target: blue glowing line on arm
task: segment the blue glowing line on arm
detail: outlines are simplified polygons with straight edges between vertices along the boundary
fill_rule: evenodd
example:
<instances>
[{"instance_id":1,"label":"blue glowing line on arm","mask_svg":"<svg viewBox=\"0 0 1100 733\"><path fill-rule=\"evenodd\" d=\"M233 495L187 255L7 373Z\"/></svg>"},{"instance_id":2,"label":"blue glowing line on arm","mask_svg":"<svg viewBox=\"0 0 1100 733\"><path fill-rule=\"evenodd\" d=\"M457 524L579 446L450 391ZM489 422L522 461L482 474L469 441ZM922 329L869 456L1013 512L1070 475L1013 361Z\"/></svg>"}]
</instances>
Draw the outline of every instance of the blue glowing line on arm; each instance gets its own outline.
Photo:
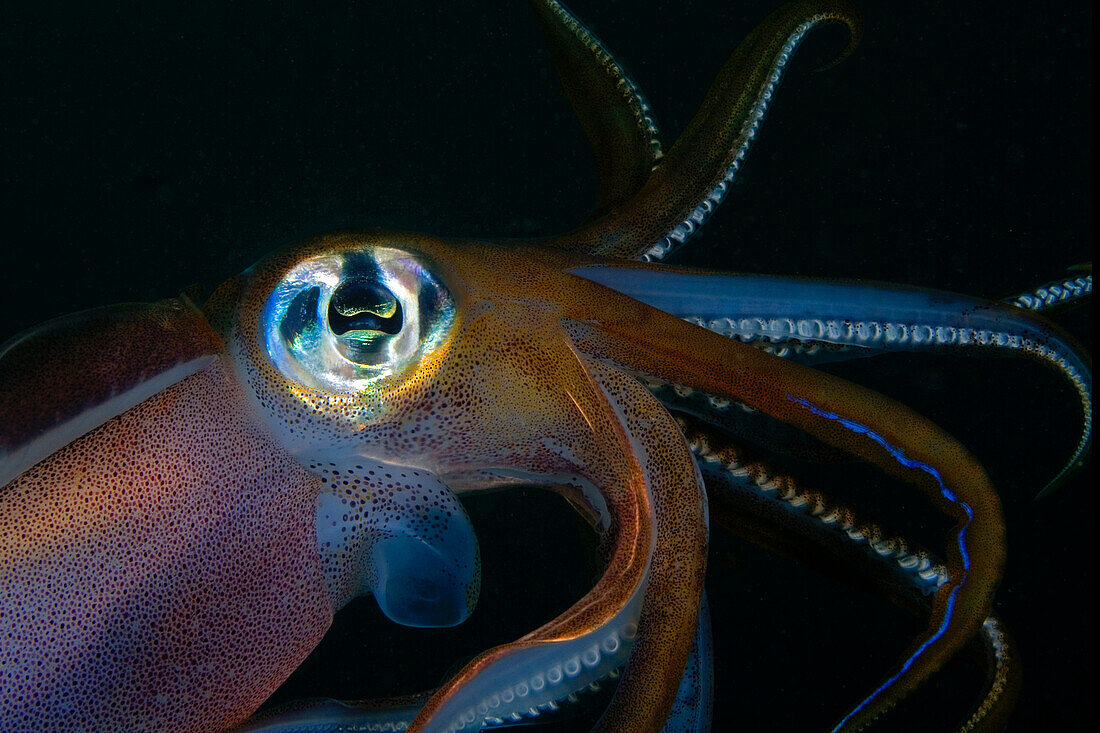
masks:
<instances>
[{"instance_id":1,"label":"blue glowing line on arm","mask_svg":"<svg viewBox=\"0 0 1100 733\"><path fill-rule=\"evenodd\" d=\"M815 415L836 422L854 433L864 435L880 445L901 465L923 471L933 477L939 486L941 494L949 501L961 507L967 517L957 536L957 543L962 559L964 573L950 593L945 608L944 618L936 632L920 645L902 665L897 673L886 681L857 706L833 729L834 733L844 726L849 720L901 677L925 650L945 633L951 622L957 594L966 580L966 573L970 567L970 559L965 534L973 519L973 509L946 486L939 471L933 466L906 456L903 450L889 443L882 435L859 423L836 413L822 409L803 398L785 394L787 399L803 407Z\"/></svg>"}]
</instances>

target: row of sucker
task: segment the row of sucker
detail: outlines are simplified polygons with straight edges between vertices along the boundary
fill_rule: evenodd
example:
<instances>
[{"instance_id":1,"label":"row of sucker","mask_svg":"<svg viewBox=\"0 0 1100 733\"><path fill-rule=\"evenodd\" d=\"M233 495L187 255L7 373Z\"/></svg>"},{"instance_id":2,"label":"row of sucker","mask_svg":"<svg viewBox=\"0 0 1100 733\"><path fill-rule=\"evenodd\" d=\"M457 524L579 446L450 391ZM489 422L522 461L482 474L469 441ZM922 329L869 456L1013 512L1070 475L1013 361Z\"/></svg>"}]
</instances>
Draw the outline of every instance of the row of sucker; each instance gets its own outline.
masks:
<instances>
[{"instance_id":1,"label":"row of sucker","mask_svg":"<svg viewBox=\"0 0 1100 733\"><path fill-rule=\"evenodd\" d=\"M828 18L820 14L799 25L789 38L773 64L770 79L757 99L739 135L741 141L734 158L722 179L718 183L688 215L652 246L640 259L651 262L660 261L690 238L698 229L702 227L723 200L749 149L759 130L760 125L784 70L797 46L806 33L815 25Z\"/></svg>"},{"instance_id":2,"label":"row of sucker","mask_svg":"<svg viewBox=\"0 0 1100 733\"><path fill-rule=\"evenodd\" d=\"M691 398L704 398L708 405L717 410L726 410L734 406L747 413L754 413L759 412L756 408L741 402L699 391L684 384L668 381L638 370L627 370L661 400L662 391L669 390L678 397L685 400Z\"/></svg>"},{"instance_id":3,"label":"row of sucker","mask_svg":"<svg viewBox=\"0 0 1100 733\"><path fill-rule=\"evenodd\" d=\"M353 730L365 733L392 733L407 730L415 716L426 700L428 694L350 701L329 699L297 700L275 709L259 713L244 726L234 729L234 733L346 733ZM555 711L566 704L580 703L586 695L600 691L604 685L601 681L593 681L577 693L568 694L560 700L528 712L526 716L487 719L482 724L484 728L502 728L550 721L544 719L538 720L534 717ZM606 679L614 681L619 675L619 669L609 671Z\"/></svg>"},{"instance_id":4,"label":"row of sucker","mask_svg":"<svg viewBox=\"0 0 1100 733\"><path fill-rule=\"evenodd\" d=\"M1047 283L1026 292L1004 299L1004 303L1028 310L1039 312L1061 305L1066 305L1092 294L1092 273L1078 277L1064 278Z\"/></svg>"},{"instance_id":5,"label":"row of sucker","mask_svg":"<svg viewBox=\"0 0 1100 733\"><path fill-rule=\"evenodd\" d=\"M836 346L860 346L875 349L925 347L990 347L1023 351L1061 367L1064 363L1052 349L1031 339L1002 330L963 328L941 325L919 324L869 320L802 318L768 318L752 317L707 319L687 316L684 320L748 344L764 341L775 344L791 341L801 343L804 347L818 343Z\"/></svg>"},{"instance_id":6,"label":"row of sucker","mask_svg":"<svg viewBox=\"0 0 1100 733\"><path fill-rule=\"evenodd\" d=\"M777 472L765 463L755 460L744 460L738 452L727 447L719 450L712 446L710 437L703 432L690 431L684 418L677 419L688 438L693 455L709 471L721 470L732 485L748 488L762 498L781 503L789 510L815 520L822 529L843 534L854 544L863 545L885 560L890 560L925 594L934 593L948 580L947 568L929 553L885 529L877 523L860 518L851 509L833 502L820 492L807 488L791 476Z\"/></svg>"},{"instance_id":7,"label":"row of sucker","mask_svg":"<svg viewBox=\"0 0 1100 733\"><path fill-rule=\"evenodd\" d=\"M557 2L549 3L551 10L560 21L617 80L617 85L628 107L634 115L637 128L644 131L649 139L649 147L655 163L664 155L659 138L659 131L648 102L634 81L630 78L597 37L567 9Z\"/></svg>"},{"instance_id":8,"label":"row of sucker","mask_svg":"<svg viewBox=\"0 0 1100 733\"><path fill-rule=\"evenodd\" d=\"M959 729L960 733L1003 728L1003 719L994 720L995 715L998 719L1008 716L1020 684L1020 669L1015 643L1000 618L991 614L984 622L981 631L983 645L993 665L993 671L987 683L987 689L982 700L971 716Z\"/></svg>"},{"instance_id":9,"label":"row of sucker","mask_svg":"<svg viewBox=\"0 0 1100 733\"><path fill-rule=\"evenodd\" d=\"M890 563L926 597L935 592L949 580L946 566L930 552L873 522L861 519L848 507L840 505L819 491L808 488L792 477L778 472L764 462L752 458L685 418L677 416L677 421L687 437L692 451L705 473L719 472L729 484L752 492L758 497L780 505L806 519L816 519L819 526L839 537L848 539L853 545L865 547L883 562ZM971 715L959 728L959 732L994 729L1000 717L1010 711L1020 681L1014 641L998 617L991 615L982 623L980 643L989 661L990 668L984 694Z\"/></svg>"},{"instance_id":10,"label":"row of sucker","mask_svg":"<svg viewBox=\"0 0 1100 733\"><path fill-rule=\"evenodd\" d=\"M257 717L239 729L239 733L338 733L352 729L374 733L382 733L406 730L423 701L414 704L403 697L392 700L368 700L352 702L332 700L297 701ZM492 716L488 703L496 701L491 699L483 707L485 716L481 724L483 728L502 728L541 722L540 718L547 713L553 713L567 704L579 704L585 695L599 692L607 681L615 682L620 677L621 665L607 669L604 677L589 682L583 687L572 685L575 690L555 699L533 705L526 710L500 716ZM524 696L524 691L549 684L560 684L564 677L575 677L575 658L515 686L510 697L507 691L499 694L500 702L507 703ZM676 700L679 706L690 706L695 700L690 696L703 693L705 684L696 678L701 672L690 665ZM602 650L622 662L629 653L632 643L627 639L622 650L614 649L615 637L613 633L606 639ZM701 638L697 632L696 644L710 644L709 619L705 621L707 631ZM636 633L636 626L625 624L624 633ZM696 653L710 657L710 650L697 649ZM590 651L589 656L581 662L587 665L594 657ZM681 710L681 717L700 711ZM701 622L708 617L704 609L701 613ZM704 710L709 711L711 702L707 702ZM685 683L690 694L685 695Z\"/></svg>"},{"instance_id":11,"label":"row of sucker","mask_svg":"<svg viewBox=\"0 0 1100 733\"><path fill-rule=\"evenodd\" d=\"M843 354L861 347L854 345L834 343L830 341L820 341L800 335L791 335L792 331L796 332L802 330L797 322L789 319L778 320L757 318L751 319L706 319L691 315L684 320L751 345L765 352L784 358L793 358L804 357L809 358ZM817 331L811 326L805 330Z\"/></svg>"},{"instance_id":12,"label":"row of sucker","mask_svg":"<svg viewBox=\"0 0 1100 733\"><path fill-rule=\"evenodd\" d=\"M549 660L535 672L492 692L454 717L444 728L448 733L529 722L545 713L558 710L564 702L577 702L579 694L587 690L596 690L604 680L616 678L628 658L637 634L637 623L628 620L620 624L613 624L602 630L602 639L593 639L584 651L573 655L563 661L554 658L556 654L549 644L544 647Z\"/></svg>"},{"instance_id":13,"label":"row of sucker","mask_svg":"<svg viewBox=\"0 0 1100 733\"><path fill-rule=\"evenodd\" d=\"M833 351L847 347L860 347L872 350L891 350L947 348L1003 349L1029 356L1049 365L1067 378L1076 392L1083 412L1083 422L1080 436L1072 454L1070 466L1083 456L1090 441L1092 429L1092 408L1090 380L1067 355L1047 343L1005 330L964 328L950 326L870 320L804 318L770 318L752 317L705 319L690 315L686 320L714 332L760 348L781 357L816 356L818 352L809 349L814 343Z\"/></svg>"}]
</instances>

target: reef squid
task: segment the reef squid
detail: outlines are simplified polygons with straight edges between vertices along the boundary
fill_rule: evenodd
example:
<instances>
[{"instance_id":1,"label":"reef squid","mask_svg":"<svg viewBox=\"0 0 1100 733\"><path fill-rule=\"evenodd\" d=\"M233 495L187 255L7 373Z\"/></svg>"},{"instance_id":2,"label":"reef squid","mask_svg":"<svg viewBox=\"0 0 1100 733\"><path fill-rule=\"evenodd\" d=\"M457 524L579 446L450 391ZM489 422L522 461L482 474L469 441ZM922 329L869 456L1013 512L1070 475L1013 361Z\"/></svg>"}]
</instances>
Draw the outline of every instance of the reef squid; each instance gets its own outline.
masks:
<instances>
[{"instance_id":1,"label":"reef squid","mask_svg":"<svg viewBox=\"0 0 1100 733\"><path fill-rule=\"evenodd\" d=\"M1004 511L985 469L962 443L909 406L812 366L880 354L1000 354L1042 362L1068 384L1078 409L1077 433L1047 485L1061 484L1086 460L1091 444L1091 364L1081 347L1040 312L1088 297L1092 275L1074 273L1005 301L869 282L746 275L660 263L701 229L730 192L798 45L819 26L840 26L849 38L827 67L852 54L864 32L861 14L844 0L808 0L781 6L756 25L722 67L694 116L667 150L639 87L589 28L557 1L531 0L561 85L594 152L599 193L589 218L564 233L486 239L383 229L341 229L281 247L217 288L199 307L191 297L99 307L44 322L10 339L0 350L0 633L0 721L4 730L338 730L357 725L453 732L537 721L586 690L617 680L597 730L705 730L715 703L705 585L711 531L739 528L767 548L800 556L821 550L866 574L870 586L923 618L923 629L831 725L853 731L875 722L962 652L985 655L989 683L963 725L992 730L1008 719L1019 683L1016 651L992 604L1006 560ZM480 548L462 497L519 487L546 488L562 496L598 536L600 578L558 616L465 662L429 694L392 704L322 701L251 717L321 641L338 611L357 597L371 596L391 622L412 627L454 627L473 613L480 591ZM796 463L857 461L876 470L900 501L927 503L949 526L930 551L859 516L762 459L746 458L741 445Z\"/></svg>"}]
</instances>

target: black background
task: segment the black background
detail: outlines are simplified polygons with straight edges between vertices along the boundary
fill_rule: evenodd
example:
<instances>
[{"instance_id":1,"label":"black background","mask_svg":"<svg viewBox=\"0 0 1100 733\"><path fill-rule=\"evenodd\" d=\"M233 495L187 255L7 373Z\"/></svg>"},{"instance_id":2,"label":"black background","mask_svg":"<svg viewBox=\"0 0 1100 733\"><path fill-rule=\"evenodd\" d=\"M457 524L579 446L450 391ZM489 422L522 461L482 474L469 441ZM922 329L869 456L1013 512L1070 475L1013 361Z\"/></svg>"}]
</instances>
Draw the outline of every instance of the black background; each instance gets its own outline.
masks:
<instances>
[{"instance_id":1,"label":"black background","mask_svg":"<svg viewBox=\"0 0 1100 733\"><path fill-rule=\"evenodd\" d=\"M164 298L196 284L206 291L279 245L341 226L380 227L486 238L558 232L581 221L594 200L594 169L585 140L558 88L537 26L523 2L405 2L230 7L217 3L4 3L0 24L0 341L45 318L105 303ZM749 272L872 278L998 298L1061 275L1066 266L1091 259L1091 3L864 3L866 36L853 57L824 74L810 69L844 41L837 30L814 33L793 63L726 203L704 233L672 261ZM1010 730L1085 730L1093 718L1094 662L1091 466L1050 500L1031 499L1068 453L1080 418L1070 389L1042 368L1019 360L897 356L837 367L834 371L898 398L957 434L987 466L1003 498L1010 540L1008 567L995 604L1022 647L1026 683ZM883 603L715 532L710 584L718 653L716 731L738 723L752 730L825 729L874 686L920 625ZM483 599L469 623L450 631L396 629L368 601L356 602L282 695L372 696L432 687L462 657L516 637L568 606L591 583L587 532L555 498L513 491L473 502L485 564ZM724 58L776 0L742 0L726 3L575 0L570 6L621 60L653 105L666 147L690 117ZM974 670L960 663L890 719L884 730L949 730L977 688ZM1091 305L1058 319L1089 346ZM899 514L898 501L878 494L876 512Z\"/></svg>"}]
</instances>

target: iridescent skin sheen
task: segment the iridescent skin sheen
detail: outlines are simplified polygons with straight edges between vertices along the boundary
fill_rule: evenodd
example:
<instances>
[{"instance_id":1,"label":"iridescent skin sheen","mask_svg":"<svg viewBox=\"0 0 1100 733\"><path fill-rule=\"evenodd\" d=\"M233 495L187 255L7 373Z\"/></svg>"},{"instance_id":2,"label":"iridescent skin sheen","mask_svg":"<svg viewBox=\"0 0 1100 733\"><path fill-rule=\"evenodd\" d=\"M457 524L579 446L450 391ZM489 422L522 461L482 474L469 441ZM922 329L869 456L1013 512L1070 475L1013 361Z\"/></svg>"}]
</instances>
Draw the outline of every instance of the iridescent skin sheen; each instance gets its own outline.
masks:
<instances>
[{"instance_id":1,"label":"iridescent skin sheen","mask_svg":"<svg viewBox=\"0 0 1100 733\"><path fill-rule=\"evenodd\" d=\"M760 333L733 339L708 323L707 285L727 289L727 317L782 317L799 326L769 345L818 349L829 340L797 329L827 317L876 322L903 297L883 286L843 286L838 313L809 310L797 282L771 286L764 311L744 305L756 291L719 275L627 261L659 258L704 222L739 166L791 52L808 30L826 21L845 24L853 48L862 30L857 11L843 0L809 0L780 7L754 30L722 70L694 121L664 154L644 101L604 48L554 0L532 0L565 88L596 153L601 192L594 215L574 232L538 241L498 243L383 231L344 231L323 235L275 252L220 287L199 312L187 301L109 308L53 322L9 344L0 356L3 381L0 522L2 677L0 720L5 730L56 728L226 730L243 723L321 639L334 614L351 599L369 592L393 621L417 627L460 624L477 602L480 550L459 495L529 484L559 491L600 534L604 568L598 583L568 610L523 637L479 655L428 697L381 710L327 703L248 724L251 730L329 729L376 720L424 731L455 731L526 720L610 675L620 679L599 731L705 730L710 711L709 629L703 592L708 540L708 487L723 525L739 523L727 507L747 474L765 491L788 479L734 466L740 459L714 430L682 421L686 412L730 428L726 406L738 403L827 453L861 459L916 489L954 524L935 569L904 564L924 551L897 551L904 581L927 595L921 603L890 586L898 579L874 569L871 583L928 618L927 627L836 728L855 731L871 723L968 645L993 652L990 689L968 723L991 729L1006 719L1018 680L990 606L1005 558L1002 507L983 469L960 443L920 415L886 397L758 349ZM1078 390L1086 425L1072 462L1085 456L1092 422L1089 361L1051 323L1005 306L991 307L995 329L1034 345L1024 351L1057 365ZM950 344L890 340L890 349L968 347L971 300L906 301L908 325L961 332ZM826 545L827 522L781 515L773 497L739 512ZM663 289L671 276L704 284L673 305ZM750 425L732 426L767 447L773 440Z\"/></svg>"}]
</instances>

